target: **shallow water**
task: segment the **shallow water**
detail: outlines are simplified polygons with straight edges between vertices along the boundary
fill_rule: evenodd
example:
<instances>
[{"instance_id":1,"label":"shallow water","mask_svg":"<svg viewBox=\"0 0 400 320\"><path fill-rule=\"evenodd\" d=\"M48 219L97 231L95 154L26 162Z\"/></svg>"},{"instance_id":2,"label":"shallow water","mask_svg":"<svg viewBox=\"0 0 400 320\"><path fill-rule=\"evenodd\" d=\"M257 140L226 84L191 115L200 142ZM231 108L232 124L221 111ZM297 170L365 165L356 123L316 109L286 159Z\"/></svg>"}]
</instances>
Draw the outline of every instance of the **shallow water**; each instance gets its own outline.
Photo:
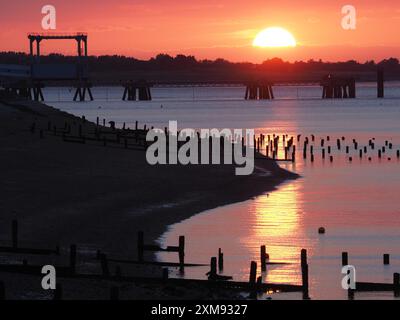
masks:
<instances>
[{"instance_id":1,"label":"shallow water","mask_svg":"<svg viewBox=\"0 0 400 320\"><path fill-rule=\"evenodd\" d=\"M123 90L116 88L101 88L94 90L94 95L105 99L84 103L65 102L60 92L69 92L64 89L53 88L44 93L52 105L92 120L99 117L133 126L135 121L163 128L169 120L178 120L178 127L209 128L255 128L257 132L266 134L293 135L302 134L301 144L305 135L315 134L315 161L303 160L300 145L295 163L280 164L288 169L301 174L301 179L284 183L275 191L247 201L210 210L171 226L159 240L162 244L175 245L179 235L186 235L186 262L208 263L211 256L215 256L219 247L223 250L225 263L224 274L231 275L237 280L247 280L251 260L259 261L260 245L265 244L271 261L286 262L290 264L269 266L266 273L262 275L264 281L280 283L301 283L301 276L299 263L300 249L305 247L308 251L310 275L310 297L317 299L347 299L347 292L341 288L341 251L349 251L349 263L356 267L357 281L380 282L392 282L393 272L400 272L400 200L398 196L400 184L399 162L394 152L400 148L400 89L398 83L391 83L386 89L386 98L382 100L375 99L376 90L374 84L363 84L357 88L358 99L340 100L324 100L318 99L322 89L315 87L282 87L274 89L277 99L273 101L242 101L243 88L162 88L153 90L154 101L148 102L122 102L117 100ZM353 138L358 140L360 146L368 145L368 140L375 137L376 149L367 151L371 161L364 157L360 159L357 151L351 148L351 155L345 155L344 146L350 145ZM329 143L332 147L333 163L321 159L320 138L332 137ZM390 293L356 293L356 299L382 298L391 299L394 295ZM185 277L204 278L208 268L186 268ZM378 159L377 151L386 141L393 143L393 150L387 149L382 159ZM301 298L301 293L273 295L273 298ZM176 261L177 257L173 254L158 254L160 260ZM390 253L391 264L385 267L382 262L382 253ZM339 152L336 147L336 138L346 137ZM320 236L317 231L320 226L326 227L326 234Z\"/></svg>"}]
</instances>

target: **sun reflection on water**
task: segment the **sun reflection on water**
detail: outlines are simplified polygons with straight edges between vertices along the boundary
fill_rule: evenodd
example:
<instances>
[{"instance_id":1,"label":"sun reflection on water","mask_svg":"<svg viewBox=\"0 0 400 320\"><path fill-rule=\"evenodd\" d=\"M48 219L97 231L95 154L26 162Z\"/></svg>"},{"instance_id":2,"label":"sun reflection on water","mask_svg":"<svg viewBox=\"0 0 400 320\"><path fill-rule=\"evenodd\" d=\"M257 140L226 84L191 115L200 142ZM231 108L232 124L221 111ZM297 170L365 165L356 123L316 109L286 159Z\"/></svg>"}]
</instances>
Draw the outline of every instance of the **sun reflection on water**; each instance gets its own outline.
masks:
<instances>
[{"instance_id":1,"label":"sun reflection on water","mask_svg":"<svg viewBox=\"0 0 400 320\"><path fill-rule=\"evenodd\" d=\"M300 251L305 242L298 239L305 239L304 232L301 222L302 209L301 204L301 196L300 191L301 185L298 180L296 183L286 183L279 188L279 192L275 192L260 196L250 203L248 212L252 214L253 220L251 224L252 228L241 240L243 246L247 247L255 261L259 261L261 245L266 245L271 262L283 262L288 264L267 265L267 272L262 274L264 281L286 283L299 282L299 268L293 264L298 265Z\"/></svg>"}]
</instances>

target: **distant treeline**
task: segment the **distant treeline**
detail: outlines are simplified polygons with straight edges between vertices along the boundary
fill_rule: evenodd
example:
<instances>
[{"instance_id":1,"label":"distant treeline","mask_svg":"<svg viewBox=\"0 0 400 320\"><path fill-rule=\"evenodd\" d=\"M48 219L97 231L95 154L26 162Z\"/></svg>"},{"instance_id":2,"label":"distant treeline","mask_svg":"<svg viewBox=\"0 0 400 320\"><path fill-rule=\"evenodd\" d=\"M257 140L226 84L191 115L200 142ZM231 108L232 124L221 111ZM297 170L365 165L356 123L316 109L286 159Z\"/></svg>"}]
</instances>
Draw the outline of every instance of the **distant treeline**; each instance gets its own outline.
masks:
<instances>
[{"instance_id":1,"label":"distant treeline","mask_svg":"<svg viewBox=\"0 0 400 320\"><path fill-rule=\"evenodd\" d=\"M360 80L373 80L376 73L377 67L384 67L386 79L400 79L400 64L398 58L390 58L377 62L372 60L362 63L352 60L341 62L327 62L311 60L307 61L286 62L279 58L270 59L258 64L246 62L234 63L223 59L209 60L198 60L193 56L177 55L173 57L167 54L160 54L148 60L141 60L131 57L115 55L90 56L86 58L90 71L96 80L113 81L127 79L143 78L153 81L174 81L195 80L202 81L214 79L219 80L248 80L266 78L273 80L303 80L318 79L328 73L353 76ZM29 64L31 58L26 53L8 52L0 52L0 64ZM41 57L40 63L74 63L78 60L76 56L66 56L59 54L51 54Z\"/></svg>"}]
</instances>

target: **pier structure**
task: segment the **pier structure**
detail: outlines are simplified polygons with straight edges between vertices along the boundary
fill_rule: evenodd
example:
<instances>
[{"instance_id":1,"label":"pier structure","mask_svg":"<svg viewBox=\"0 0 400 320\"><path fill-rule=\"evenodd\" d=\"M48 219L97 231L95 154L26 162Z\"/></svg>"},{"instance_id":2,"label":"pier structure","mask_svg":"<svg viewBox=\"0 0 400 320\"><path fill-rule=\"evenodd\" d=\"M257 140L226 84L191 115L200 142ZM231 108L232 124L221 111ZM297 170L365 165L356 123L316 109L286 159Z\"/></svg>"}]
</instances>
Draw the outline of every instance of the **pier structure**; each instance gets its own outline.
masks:
<instances>
[{"instance_id":1,"label":"pier structure","mask_svg":"<svg viewBox=\"0 0 400 320\"><path fill-rule=\"evenodd\" d=\"M323 99L342 98L356 98L356 94L355 79L353 78L346 78L334 77L333 75L329 74L321 80L320 84L323 88L322 97Z\"/></svg>"},{"instance_id":2,"label":"pier structure","mask_svg":"<svg viewBox=\"0 0 400 320\"><path fill-rule=\"evenodd\" d=\"M140 101L148 101L152 100L152 98L150 88L152 85L146 81L142 80L136 81L131 80L124 83L123 82L124 92L122 98L122 100L133 101L139 100Z\"/></svg>"},{"instance_id":3,"label":"pier structure","mask_svg":"<svg viewBox=\"0 0 400 320\"><path fill-rule=\"evenodd\" d=\"M377 97L380 98L384 98L384 71L382 67L379 67L377 71Z\"/></svg>"},{"instance_id":4,"label":"pier structure","mask_svg":"<svg viewBox=\"0 0 400 320\"><path fill-rule=\"evenodd\" d=\"M272 83L264 81L262 82L255 82L247 83L246 85L245 100L269 100L274 99L274 96L272 88Z\"/></svg>"},{"instance_id":5,"label":"pier structure","mask_svg":"<svg viewBox=\"0 0 400 320\"><path fill-rule=\"evenodd\" d=\"M31 64L31 70L30 75L32 83L38 82L42 83L40 86L34 86L33 100L43 99L43 94L41 90L43 88L43 81L72 81L76 89L73 100L85 101L87 92L89 100L94 100L91 91L92 86L88 78L88 69L86 57L88 56L88 36L84 33L69 33L65 34L45 33L32 33L28 35L30 48ZM77 62L73 64L53 64L49 65L40 63L40 45L43 40L75 40L77 47Z\"/></svg>"},{"instance_id":6,"label":"pier structure","mask_svg":"<svg viewBox=\"0 0 400 320\"><path fill-rule=\"evenodd\" d=\"M29 33L28 37L30 44L30 56L40 60L40 44L42 40L75 40L77 43L77 51L78 57L84 56L87 57L88 53L88 37L86 33L68 33L64 34L58 33L59 34L47 33ZM34 44L36 44L36 54L35 56L34 49Z\"/></svg>"}]
</instances>

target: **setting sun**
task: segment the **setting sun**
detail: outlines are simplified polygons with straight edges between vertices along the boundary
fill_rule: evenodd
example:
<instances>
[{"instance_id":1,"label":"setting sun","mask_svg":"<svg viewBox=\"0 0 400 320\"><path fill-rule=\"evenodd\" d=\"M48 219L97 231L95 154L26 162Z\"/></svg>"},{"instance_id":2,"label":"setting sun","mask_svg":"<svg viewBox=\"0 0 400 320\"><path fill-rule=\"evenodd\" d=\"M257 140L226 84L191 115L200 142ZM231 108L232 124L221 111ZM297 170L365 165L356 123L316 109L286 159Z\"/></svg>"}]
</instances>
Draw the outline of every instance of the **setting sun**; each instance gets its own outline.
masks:
<instances>
[{"instance_id":1,"label":"setting sun","mask_svg":"<svg viewBox=\"0 0 400 320\"><path fill-rule=\"evenodd\" d=\"M296 47L296 41L292 34L286 30L282 28L278 27L271 27L265 29L258 33L253 42L253 46L260 47Z\"/></svg>"}]
</instances>

